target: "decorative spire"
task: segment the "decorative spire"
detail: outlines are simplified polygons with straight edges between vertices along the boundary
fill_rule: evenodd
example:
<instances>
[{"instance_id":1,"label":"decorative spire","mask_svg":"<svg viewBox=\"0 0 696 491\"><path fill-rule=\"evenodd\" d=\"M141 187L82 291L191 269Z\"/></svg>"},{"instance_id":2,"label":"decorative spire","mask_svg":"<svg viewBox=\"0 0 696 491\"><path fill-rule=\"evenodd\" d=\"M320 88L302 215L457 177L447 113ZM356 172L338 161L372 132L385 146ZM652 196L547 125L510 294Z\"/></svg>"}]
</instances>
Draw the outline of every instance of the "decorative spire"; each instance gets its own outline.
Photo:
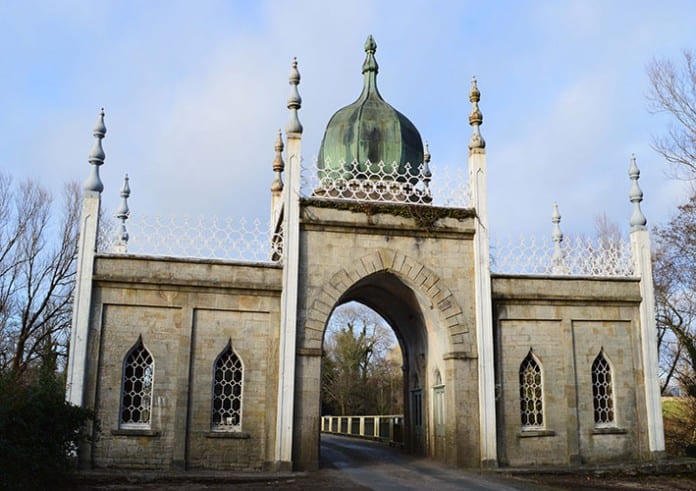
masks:
<instances>
[{"instance_id":1,"label":"decorative spire","mask_svg":"<svg viewBox=\"0 0 696 491\"><path fill-rule=\"evenodd\" d=\"M552 274L566 274L567 272L565 265L561 244L564 237L560 227L561 217L557 203L553 203L552 222L554 226L552 235L552 239L554 243L554 251L552 257Z\"/></svg>"},{"instance_id":2,"label":"decorative spire","mask_svg":"<svg viewBox=\"0 0 696 491\"><path fill-rule=\"evenodd\" d=\"M364 62L362 66L362 70L364 81L362 93L360 98L367 98L369 94L373 92L381 99L376 83L376 77L379 67L374 56L377 48L376 43L372 35L368 35L364 47L366 55Z\"/></svg>"},{"instance_id":3,"label":"decorative spire","mask_svg":"<svg viewBox=\"0 0 696 491\"><path fill-rule=\"evenodd\" d=\"M629 197L634 206L632 215L630 221L631 231L637 231L646 229L647 220L641 210L640 205L643 199L643 193L640 188L638 182L640 175L640 171L637 166L635 154L632 154L631 158L631 162L628 173L632 183Z\"/></svg>"},{"instance_id":4,"label":"decorative spire","mask_svg":"<svg viewBox=\"0 0 696 491\"><path fill-rule=\"evenodd\" d=\"M285 165L282 156L282 152L284 148L281 130L279 130L274 146L275 156L273 163L273 170L276 174L271 186L271 193L279 196L283 189L282 174Z\"/></svg>"},{"instance_id":5,"label":"decorative spire","mask_svg":"<svg viewBox=\"0 0 696 491\"><path fill-rule=\"evenodd\" d=\"M379 68L374 55L377 49L377 45L372 35L368 35L364 47L366 53L366 57L362 67L362 73L371 72L378 73L378 68Z\"/></svg>"},{"instance_id":6,"label":"decorative spire","mask_svg":"<svg viewBox=\"0 0 696 491\"><path fill-rule=\"evenodd\" d=\"M472 76L472 84L469 99L472 104L472 110L469 116L469 122L473 130L469 145L469 149L485 149L485 141L480 133L480 127L483 121L483 117L478 104L480 100L480 91L478 90L476 78Z\"/></svg>"},{"instance_id":7,"label":"decorative spire","mask_svg":"<svg viewBox=\"0 0 696 491\"><path fill-rule=\"evenodd\" d=\"M116 252L125 253L127 252L127 244L129 239L129 235L126 228L126 221L129 217L130 213L127 200L131 192L129 185L129 178L127 173L124 178L124 182L120 190L121 203L116 212L116 217L120 223L117 229L115 249Z\"/></svg>"},{"instance_id":8,"label":"decorative spire","mask_svg":"<svg viewBox=\"0 0 696 491\"><path fill-rule=\"evenodd\" d=\"M288 136L293 135L302 135L303 129L298 117L298 111L301 107L301 103L302 101L298 91L298 86L300 82L300 74L297 67L297 59L293 58L289 79L289 83L291 87L290 96L289 95L287 106L291 113L290 119L286 127L286 132Z\"/></svg>"},{"instance_id":9,"label":"decorative spire","mask_svg":"<svg viewBox=\"0 0 696 491\"><path fill-rule=\"evenodd\" d=\"M102 146L102 140L105 136L107 130L104 123L104 118L105 114L103 108L101 108L97 121L93 130L93 134L96 140L88 156L88 160L92 167L90 175L84 185L84 191L94 191L100 193L103 191L104 187L99 175L99 166L103 165L105 158L105 153Z\"/></svg>"},{"instance_id":10,"label":"decorative spire","mask_svg":"<svg viewBox=\"0 0 696 491\"><path fill-rule=\"evenodd\" d=\"M431 171L429 167L429 164L431 160L431 155L429 151L429 146L426 140L424 143L424 160L423 164L422 173L424 185L426 189L426 193L430 195L429 184L431 180L432 176Z\"/></svg>"}]
</instances>

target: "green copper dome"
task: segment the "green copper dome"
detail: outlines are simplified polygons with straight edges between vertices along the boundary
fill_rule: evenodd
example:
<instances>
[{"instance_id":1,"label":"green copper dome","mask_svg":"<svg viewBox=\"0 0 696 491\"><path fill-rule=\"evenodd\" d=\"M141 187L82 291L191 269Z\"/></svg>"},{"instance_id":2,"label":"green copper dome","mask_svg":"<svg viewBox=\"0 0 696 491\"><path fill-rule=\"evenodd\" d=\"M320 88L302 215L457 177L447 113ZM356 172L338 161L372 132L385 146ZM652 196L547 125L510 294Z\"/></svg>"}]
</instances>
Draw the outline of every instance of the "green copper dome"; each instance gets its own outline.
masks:
<instances>
[{"instance_id":1,"label":"green copper dome","mask_svg":"<svg viewBox=\"0 0 696 491\"><path fill-rule=\"evenodd\" d=\"M364 177L367 161L373 164L371 173L380 168L377 164L381 162L385 164L382 170L384 174L398 173L400 182L408 176L417 176L419 167L423 161L423 144L419 132L410 120L384 101L377 88L376 81L378 66L374 56L376 44L371 34L365 44L366 58L362 68L364 83L361 95L355 102L337 111L329 121L321 145L318 158L319 177L341 177L347 179Z\"/></svg>"}]
</instances>

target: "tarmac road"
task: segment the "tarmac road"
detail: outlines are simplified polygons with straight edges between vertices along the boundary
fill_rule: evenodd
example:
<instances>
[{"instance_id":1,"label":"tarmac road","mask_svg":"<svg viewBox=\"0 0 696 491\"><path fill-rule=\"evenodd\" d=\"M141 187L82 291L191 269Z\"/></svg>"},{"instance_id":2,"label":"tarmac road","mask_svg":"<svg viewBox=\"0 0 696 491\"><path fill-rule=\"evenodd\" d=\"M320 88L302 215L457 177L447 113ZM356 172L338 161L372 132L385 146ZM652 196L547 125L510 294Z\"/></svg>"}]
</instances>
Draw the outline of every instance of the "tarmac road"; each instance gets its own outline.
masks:
<instances>
[{"instance_id":1,"label":"tarmac road","mask_svg":"<svg viewBox=\"0 0 696 491\"><path fill-rule=\"evenodd\" d=\"M540 488L509 481L498 475L450 468L432 460L410 456L403 452L374 442L324 434L321 437L321 455L322 467L334 468L356 483L369 489L389 491L404 490L428 490L435 491L458 490L491 491L531 490Z\"/></svg>"}]
</instances>

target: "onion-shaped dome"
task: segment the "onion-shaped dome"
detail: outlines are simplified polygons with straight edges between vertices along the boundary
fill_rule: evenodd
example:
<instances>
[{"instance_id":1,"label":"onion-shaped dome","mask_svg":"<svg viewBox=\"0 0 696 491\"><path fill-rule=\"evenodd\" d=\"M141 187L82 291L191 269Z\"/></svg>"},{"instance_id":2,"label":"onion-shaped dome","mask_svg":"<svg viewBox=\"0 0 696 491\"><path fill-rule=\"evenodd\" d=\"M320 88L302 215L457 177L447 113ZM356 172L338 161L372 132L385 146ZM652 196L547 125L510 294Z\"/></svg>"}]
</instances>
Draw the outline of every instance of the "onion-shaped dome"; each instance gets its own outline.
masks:
<instances>
[{"instance_id":1,"label":"onion-shaped dome","mask_svg":"<svg viewBox=\"0 0 696 491\"><path fill-rule=\"evenodd\" d=\"M387 180L392 179L403 181L416 179L423 161L423 144L419 132L409 119L384 101L377 88L376 81L378 66L374 56L377 46L371 34L365 44L366 57L362 67L364 82L362 93L355 102L337 111L331 118L327 126L318 155L319 178L363 179L380 174L379 178ZM373 165L368 169L366 163L368 161Z\"/></svg>"}]
</instances>

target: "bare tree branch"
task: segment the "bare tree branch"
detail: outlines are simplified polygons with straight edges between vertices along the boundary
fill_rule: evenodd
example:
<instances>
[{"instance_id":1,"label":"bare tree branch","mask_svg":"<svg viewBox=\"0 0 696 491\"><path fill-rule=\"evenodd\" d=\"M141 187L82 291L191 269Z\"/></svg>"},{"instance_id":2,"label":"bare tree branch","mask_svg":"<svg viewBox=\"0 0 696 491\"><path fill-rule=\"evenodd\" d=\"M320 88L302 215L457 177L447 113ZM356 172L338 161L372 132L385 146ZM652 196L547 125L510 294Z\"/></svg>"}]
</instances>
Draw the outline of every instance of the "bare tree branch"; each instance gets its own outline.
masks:
<instances>
[{"instance_id":1,"label":"bare tree branch","mask_svg":"<svg viewBox=\"0 0 696 491\"><path fill-rule=\"evenodd\" d=\"M80 196L79 186L73 182L65 186L62 209L57 210L49 193L34 181L26 181L15 187L8 176L0 173L0 293L0 370L9 370L19 376L40 359L65 354L71 315L71 307L74 290L75 265Z\"/></svg>"},{"instance_id":2,"label":"bare tree branch","mask_svg":"<svg viewBox=\"0 0 696 491\"><path fill-rule=\"evenodd\" d=\"M672 168L673 176L679 179L690 180L696 179L696 63L692 52L685 50L683 54L683 62L679 67L667 59L654 59L648 66L647 70L650 83L650 91L648 95L649 109L654 113L665 113L671 116L673 120L665 135L654 137L653 142L653 148L663 156Z\"/></svg>"}]
</instances>

